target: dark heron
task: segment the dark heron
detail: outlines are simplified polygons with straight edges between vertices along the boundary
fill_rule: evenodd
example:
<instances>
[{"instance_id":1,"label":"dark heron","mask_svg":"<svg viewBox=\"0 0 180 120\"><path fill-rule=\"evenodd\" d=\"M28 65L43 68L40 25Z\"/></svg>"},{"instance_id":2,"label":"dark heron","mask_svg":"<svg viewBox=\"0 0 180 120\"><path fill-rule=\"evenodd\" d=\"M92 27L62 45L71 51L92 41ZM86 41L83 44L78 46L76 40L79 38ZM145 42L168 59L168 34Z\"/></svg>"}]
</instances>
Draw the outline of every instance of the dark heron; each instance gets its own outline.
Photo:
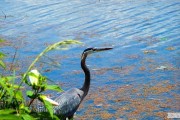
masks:
<instances>
[{"instance_id":1,"label":"dark heron","mask_svg":"<svg viewBox=\"0 0 180 120\"><path fill-rule=\"evenodd\" d=\"M73 88L65 92L60 96L55 99L55 100L59 105L54 107L54 112L61 120L65 120L66 118L71 119L73 118L74 114L78 108L82 101L88 93L89 90L91 77L90 76L90 72L87 66L86 65L86 59L89 54L102 51L109 50L113 48L87 48L87 50L86 48L82 54L81 59L81 67L84 72L85 76L85 79L84 84L81 89L75 88Z\"/></svg>"}]
</instances>

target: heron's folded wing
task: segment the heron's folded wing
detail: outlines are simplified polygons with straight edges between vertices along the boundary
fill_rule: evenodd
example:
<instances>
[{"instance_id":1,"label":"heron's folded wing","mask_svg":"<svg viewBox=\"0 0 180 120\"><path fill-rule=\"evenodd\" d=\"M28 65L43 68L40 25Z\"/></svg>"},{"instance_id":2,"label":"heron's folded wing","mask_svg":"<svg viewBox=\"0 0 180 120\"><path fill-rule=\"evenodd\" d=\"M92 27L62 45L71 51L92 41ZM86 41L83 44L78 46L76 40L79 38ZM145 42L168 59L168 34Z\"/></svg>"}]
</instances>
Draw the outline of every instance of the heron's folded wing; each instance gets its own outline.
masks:
<instances>
[{"instance_id":1,"label":"heron's folded wing","mask_svg":"<svg viewBox=\"0 0 180 120\"><path fill-rule=\"evenodd\" d=\"M81 101L80 96L79 98L78 94L74 94L66 93L67 94L62 94L62 95L55 99L55 101L59 103L59 105L54 107L54 113L60 115L65 115L70 114L74 112L75 112L75 111L78 107Z\"/></svg>"}]
</instances>

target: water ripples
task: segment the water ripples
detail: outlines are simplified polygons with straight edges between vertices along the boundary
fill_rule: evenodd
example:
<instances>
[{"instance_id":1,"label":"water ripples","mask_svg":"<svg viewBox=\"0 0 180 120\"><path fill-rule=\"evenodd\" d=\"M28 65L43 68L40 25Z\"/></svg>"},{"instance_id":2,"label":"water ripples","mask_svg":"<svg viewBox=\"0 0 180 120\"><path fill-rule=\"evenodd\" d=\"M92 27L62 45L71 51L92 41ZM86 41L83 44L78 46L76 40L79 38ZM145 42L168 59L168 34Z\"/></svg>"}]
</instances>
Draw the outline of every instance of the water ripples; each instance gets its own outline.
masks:
<instances>
[{"instance_id":1,"label":"water ripples","mask_svg":"<svg viewBox=\"0 0 180 120\"><path fill-rule=\"evenodd\" d=\"M49 44L65 39L76 39L85 43L81 46L73 46L67 51L59 51L56 53L51 53L50 56L55 57L60 55L61 62L63 63L60 70L55 68L45 74L50 78L54 80L59 80L64 83L68 83L66 88L77 85L81 85L83 81L79 81L83 76L79 66L80 55L83 49L88 47L111 46L115 48L111 51L100 55L89 57L87 61L91 68L98 68L98 71L91 69L93 79L92 82L92 87L96 87L110 85L117 84L117 87L122 86L123 84L136 86L145 83L154 81L169 80L170 83L174 83L178 81L179 57L179 49L180 13L180 4L179 0L99 0L60 0L25 0L0 0L0 6L0 36L7 38L9 40L15 41L14 46L18 46L24 45L23 47L18 49L18 60L22 60L23 68L24 70L28 63L24 60L32 61L30 57L36 55ZM171 68L171 70L156 71L156 68L160 66L165 66ZM4 51L14 54L12 49L5 48ZM116 104L115 107L119 108L123 106ZM3 11L8 16L5 18ZM63 61L64 57L67 60ZM105 74L106 71L109 74Z\"/></svg>"},{"instance_id":2,"label":"water ripples","mask_svg":"<svg viewBox=\"0 0 180 120\"><path fill-rule=\"evenodd\" d=\"M20 6L11 8L13 9L22 15L24 12L24 19L21 15L20 17L15 15L15 18L13 18L15 25L14 29L19 26L27 25L33 33L37 32L42 31L42 35L45 30L54 31L58 31L64 35L75 32L80 31L94 31L94 34L100 34L102 38L99 39L108 38L117 39L113 41L115 42L120 38L126 40L126 43L132 36L139 36L143 35L145 36L149 35L159 37L162 35L166 35L170 31L178 31L179 27L178 22L179 24L179 2L177 1L170 2L164 1L142 1L137 2L131 1L127 2L123 1L99 1L101 2L95 1L89 2L85 1L81 1L65 2L67 1L59 2L45 2L41 3L40 1L38 5L33 5L26 3L22 8L21 4ZM4 29L4 33L8 33L8 29ZM23 28L22 30L18 31L19 33L24 32ZM30 32L25 30L26 33ZM31 26L35 26L32 29ZM11 29L12 29L12 27L8 27Z\"/></svg>"},{"instance_id":3,"label":"water ripples","mask_svg":"<svg viewBox=\"0 0 180 120\"><path fill-rule=\"evenodd\" d=\"M37 2L34 0L26 1L18 0L13 2L9 2L1 1L0 4L5 5L0 9L8 15L10 15L13 17L7 17L4 21L2 18L0 22L1 30L0 28L1 35L6 36L11 36L18 37L22 35L26 36L34 45L34 46L43 44L44 42L53 41L51 40L57 41L63 39L76 39L83 40L86 46L101 46L105 44L111 45L125 49L132 47L137 47L138 50L145 49L150 49L159 47L166 46L172 42L179 43L179 35L180 27L179 23L180 21L179 17L180 13L179 6L180 8L180 2L177 0L172 1L160 0L150 0L152 1L144 0L137 1L127 0L112 0L108 1L104 0L94 0L90 1L86 0L66 1L67 0L59 1L53 1L45 0L47 1L40 0ZM152 42L147 46L148 40L144 40L144 42L138 42L140 38L145 39L149 37L156 40L156 42ZM11 9L8 9L7 6L11 6ZM35 41L39 43L38 44L34 44Z\"/></svg>"}]
</instances>

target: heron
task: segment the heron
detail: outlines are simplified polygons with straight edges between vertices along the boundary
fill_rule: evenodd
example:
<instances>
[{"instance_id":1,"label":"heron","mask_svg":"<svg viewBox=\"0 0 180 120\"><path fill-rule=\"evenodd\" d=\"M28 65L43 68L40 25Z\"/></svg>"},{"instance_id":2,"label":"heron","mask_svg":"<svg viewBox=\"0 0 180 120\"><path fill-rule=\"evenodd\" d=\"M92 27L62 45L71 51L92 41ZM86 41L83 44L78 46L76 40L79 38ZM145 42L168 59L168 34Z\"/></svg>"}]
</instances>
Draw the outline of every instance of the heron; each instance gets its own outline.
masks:
<instances>
[{"instance_id":1,"label":"heron","mask_svg":"<svg viewBox=\"0 0 180 120\"><path fill-rule=\"evenodd\" d=\"M54 111L55 115L56 115L62 120L66 120L66 118L71 119L73 119L74 115L74 114L77 110L79 106L88 93L90 86L91 77L89 68L86 65L86 59L88 55L93 53L103 51L113 49L109 47L110 48L88 48L83 51L81 58L81 67L85 75L85 78L83 86L80 88L72 88L69 90L68 90L61 95L56 98L55 100L59 105L54 107Z\"/></svg>"}]
</instances>

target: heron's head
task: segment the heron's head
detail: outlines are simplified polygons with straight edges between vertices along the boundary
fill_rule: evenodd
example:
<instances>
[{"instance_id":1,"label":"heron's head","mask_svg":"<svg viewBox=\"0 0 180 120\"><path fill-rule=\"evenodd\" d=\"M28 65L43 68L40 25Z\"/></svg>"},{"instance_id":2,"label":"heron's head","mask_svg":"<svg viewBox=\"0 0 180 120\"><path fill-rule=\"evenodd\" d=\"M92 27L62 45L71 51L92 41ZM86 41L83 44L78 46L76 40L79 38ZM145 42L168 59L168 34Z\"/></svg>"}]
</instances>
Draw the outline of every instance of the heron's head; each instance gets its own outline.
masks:
<instances>
[{"instance_id":1,"label":"heron's head","mask_svg":"<svg viewBox=\"0 0 180 120\"><path fill-rule=\"evenodd\" d=\"M104 51L114 49L110 47L104 48L97 48L93 47L95 48L89 48L85 49L82 55L82 59L84 56L84 55L88 55L94 53Z\"/></svg>"}]
</instances>

